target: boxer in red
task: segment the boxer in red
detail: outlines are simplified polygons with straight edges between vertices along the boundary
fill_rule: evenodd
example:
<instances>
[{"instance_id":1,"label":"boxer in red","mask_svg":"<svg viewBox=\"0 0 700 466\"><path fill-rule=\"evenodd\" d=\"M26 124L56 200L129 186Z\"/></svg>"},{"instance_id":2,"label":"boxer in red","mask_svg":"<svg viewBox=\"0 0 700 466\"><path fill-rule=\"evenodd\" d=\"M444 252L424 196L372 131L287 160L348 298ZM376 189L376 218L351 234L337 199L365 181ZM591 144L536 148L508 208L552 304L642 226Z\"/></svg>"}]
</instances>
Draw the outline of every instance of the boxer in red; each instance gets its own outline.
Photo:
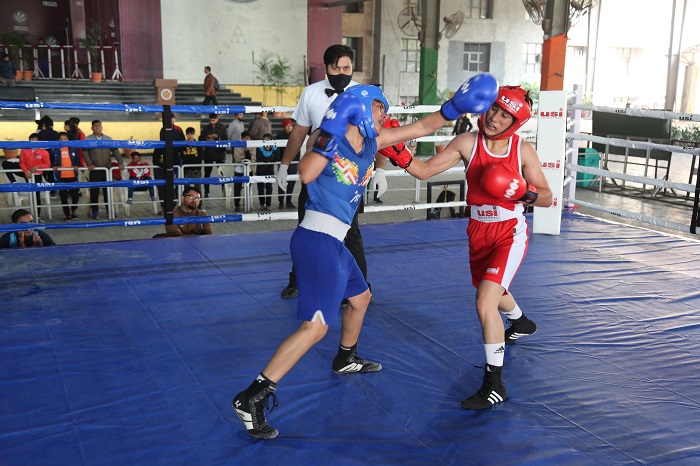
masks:
<instances>
[{"instance_id":1,"label":"boxer in red","mask_svg":"<svg viewBox=\"0 0 700 466\"><path fill-rule=\"evenodd\" d=\"M506 388L502 378L505 345L515 343L519 337L534 334L538 326L524 315L508 289L526 253L528 241L524 204L547 207L552 204L552 193L542 170L539 158L533 146L514 133L531 117L531 101L527 92L517 86L501 86L495 103L478 119L478 131L460 134L440 153L425 162L413 158L407 149L395 146L382 149L381 153L419 179L426 179L447 170L461 161L465 163L468 188L466 201L471 208L471 219L468 226L470 265L473 284L476 288L476 308L481 326L486 357L485 372L482 387L473 395L460 403L464 409L484 409L506 400ZM505 315L512 325L506 331L499 311ZM389 120L384 126L398 126L397 120Z\"/></svg>"}]
</instances>

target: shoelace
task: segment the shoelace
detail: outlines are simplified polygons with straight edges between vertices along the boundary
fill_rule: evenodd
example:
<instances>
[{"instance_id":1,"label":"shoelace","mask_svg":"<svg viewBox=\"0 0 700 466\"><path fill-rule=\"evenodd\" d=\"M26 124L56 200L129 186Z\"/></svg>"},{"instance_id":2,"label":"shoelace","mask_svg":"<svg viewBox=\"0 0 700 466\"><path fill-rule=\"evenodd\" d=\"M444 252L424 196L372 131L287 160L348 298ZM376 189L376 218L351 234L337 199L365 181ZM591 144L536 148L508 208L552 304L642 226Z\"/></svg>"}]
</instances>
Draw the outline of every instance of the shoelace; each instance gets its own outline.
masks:
<instances>
[{"instance_id":1,"label":"shoelace","mask_svg":"<svg viewBox=\"0 0 700 466\"><path fill-rule=\"evenodd\" d=\"M265 397L263 401L265 409L269 412L271 413L274 408L278 406L278 401L276 396L273 391ZM271 396L273 400L272 407L269 406L269 400Z\"/></svg>"}]
</instances>

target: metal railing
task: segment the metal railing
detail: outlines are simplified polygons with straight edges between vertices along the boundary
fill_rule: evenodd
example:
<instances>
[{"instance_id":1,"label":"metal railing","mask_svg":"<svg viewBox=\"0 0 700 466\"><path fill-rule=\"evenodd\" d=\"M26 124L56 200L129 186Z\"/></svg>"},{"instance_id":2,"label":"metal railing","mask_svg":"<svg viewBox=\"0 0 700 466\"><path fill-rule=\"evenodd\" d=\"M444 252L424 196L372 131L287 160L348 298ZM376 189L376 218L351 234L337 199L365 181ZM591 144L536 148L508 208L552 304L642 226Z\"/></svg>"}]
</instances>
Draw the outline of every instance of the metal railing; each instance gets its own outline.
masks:
<instances>
[{"instance_id":1,"label":"metal railing","mask_svg":"<svg viewBox=\"0 0 700 466\"><path fill-rule=\"evenodd\" d=\"M0 43L0 50L10 55L19 71L32 70L32 79L92 80L92 73L101 73L103 79L122 80L122 74L120 69L119 44L115 43L113 46L81 47L75 47L71 45L36 45L14 46Z\"/></svg>"}]
</instances>

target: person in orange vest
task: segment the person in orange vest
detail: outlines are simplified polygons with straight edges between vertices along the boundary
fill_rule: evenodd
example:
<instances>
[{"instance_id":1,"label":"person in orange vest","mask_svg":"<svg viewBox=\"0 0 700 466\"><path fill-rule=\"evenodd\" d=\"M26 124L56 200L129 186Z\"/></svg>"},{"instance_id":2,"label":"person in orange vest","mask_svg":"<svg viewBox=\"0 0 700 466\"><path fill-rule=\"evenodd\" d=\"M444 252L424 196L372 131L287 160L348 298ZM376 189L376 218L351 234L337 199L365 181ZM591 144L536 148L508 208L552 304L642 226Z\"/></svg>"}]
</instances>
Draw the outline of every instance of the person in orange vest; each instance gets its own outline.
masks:
<instances>
[{"instance_id":1,"label":"person in orange vest","mask_svg":"<svg viewBox=\"0 0 700 466\"><path fill-rule=\"evenodd\" d=\"M77 171L80 165L80 159L76 149L65 146L54 152L52 163L56 183L73 183L77 182ZM59 194L65 216L64 220L67 221L78 218L76 213L78 208L80 190L78 188L60 189ZM59 132L59 141L68 141L69 139L67 132ZM71 205L68 204L68 197L69 193L71 198Z\"/></svg>"}]
</instances>

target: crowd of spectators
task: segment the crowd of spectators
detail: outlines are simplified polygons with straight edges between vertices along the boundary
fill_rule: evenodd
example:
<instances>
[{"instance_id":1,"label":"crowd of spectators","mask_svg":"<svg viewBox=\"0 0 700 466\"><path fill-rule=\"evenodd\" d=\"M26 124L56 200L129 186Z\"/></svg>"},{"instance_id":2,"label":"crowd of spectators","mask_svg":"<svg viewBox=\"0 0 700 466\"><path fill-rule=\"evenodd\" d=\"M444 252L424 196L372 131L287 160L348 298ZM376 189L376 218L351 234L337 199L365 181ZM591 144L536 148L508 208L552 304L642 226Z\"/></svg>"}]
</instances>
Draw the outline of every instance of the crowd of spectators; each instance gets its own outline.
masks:
<instances>
[{"instance_id":1,"label":"crowd of spectators","mask_svg":"<svg viewBox=\"0 0 700 466\"><path fill-rule=\"evenodd\" d=\"M138 180L165 179L164 151L158 148L153 151L151 161L147 159L150 154L111 148L71 148L67 146L59 148L23 148L18 155L5 157L2 162L2 170L6 179L0 178L5 183L66 183L107 181L110 172L113 180L127 179ZM215 166L233 162L236 175L244 175L244 165L248 165L250 174L274 175L274 166L281 158L283 148L279 149L275 146L264 146L260 148L234 148L227 152L226 148L188 146L175 148L173 155L176 176L191 178L211 177ZM219 115L209 114L209 122L197 137L195 128L189 127L184 131L172 120L172 141L205 141L273 139L271 122L267 118L267 112L261 112L246 126L243 113L238 113L227 127L221 122ZM60 200L64 221L69 222L82 219L100 220L100 205L108 215L110 195L107 188L92 187L83 191L77 187L50 191L50 198ZM37 130L28 137L29 141L67 141L80 140L111 141L111 137L105 133L102 121L92 120L88 135L80 128L81 119L77 117L66 119L61 133L54 130L54 122L50 116L46 115L36 121ZM118 199L118 188L113 188L112 198L114 203L133 204L134 191L148 191L152 202L160 200L162 216L164 208L165 186L126 188L126 199ZM206 215L201 199L210 197L210 184L187 185L183 193L198 197L196 211ZM258 183L259 210L271 211L273 183ZM291 199L294 183L290 183L287 193L278 187L279 209L296 209ZM42 211L46 211L46 195L38 191L34 194L37 213L36 223L45 223ZM234 184L234 212L241 212L243 184ZM287 139L294 121L286 119L283 123L284 130L276 134L279 139ZM178 210L183 210L194 201L183 194ZM87 206L87 214L80 214L79 205ZM178 236L171 227L164 236ZM164 127L159 134L160 140L165 140L166 135ZM203 230L211 234L211 224ZM172 192L174 200L178 194ZM89 203L85 201L89 192Z\"/></svg>"}]
</instances>

